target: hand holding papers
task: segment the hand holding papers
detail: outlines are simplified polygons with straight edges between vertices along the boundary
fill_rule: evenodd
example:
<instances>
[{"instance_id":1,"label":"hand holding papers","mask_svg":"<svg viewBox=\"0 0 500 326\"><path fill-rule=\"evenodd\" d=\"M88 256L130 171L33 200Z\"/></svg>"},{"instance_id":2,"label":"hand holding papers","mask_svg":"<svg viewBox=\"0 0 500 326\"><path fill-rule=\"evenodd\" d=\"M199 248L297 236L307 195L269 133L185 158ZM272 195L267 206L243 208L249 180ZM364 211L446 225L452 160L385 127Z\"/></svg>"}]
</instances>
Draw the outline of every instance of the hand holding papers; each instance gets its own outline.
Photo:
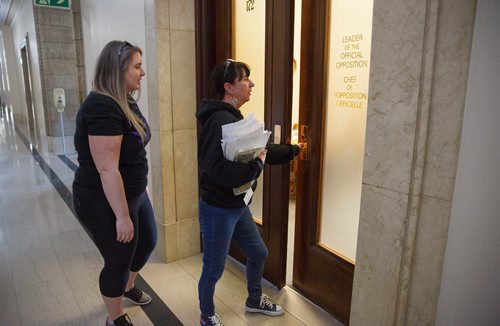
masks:
<instances>
[{"instance_id":1,"label":"hand holding papers","mask_svg":"<svg viewBox=\"0 0 500 326\"><path fill-rule=\"evenodd\" d=\"M247 117L234 123L227 124L222 126L222 139L221 144L225 158L231 161L248 162L256 158L266 146L270 136L271 132L264 130L264 125L257 120L254 114L251 114ZM237 188L233 188L234 195L238 195L252 189L251 186L254 181L248 183Z\"/></svg>"},{"instance_id":2,"label":"hand holding papers","mask_svg":"<svg viewBox=\"0 0 500 326\"><path fill-rule=\"evenodd\" d=\"M255 158L258 154L252 157L249 153L266 147L271 131L265 131L262 123L258 122L254 114L251 114L247 117L234 123L226 124L222 126L222 147L225 158L231 161L238 161L247 162Z\"/></svg>"}]
</instances>

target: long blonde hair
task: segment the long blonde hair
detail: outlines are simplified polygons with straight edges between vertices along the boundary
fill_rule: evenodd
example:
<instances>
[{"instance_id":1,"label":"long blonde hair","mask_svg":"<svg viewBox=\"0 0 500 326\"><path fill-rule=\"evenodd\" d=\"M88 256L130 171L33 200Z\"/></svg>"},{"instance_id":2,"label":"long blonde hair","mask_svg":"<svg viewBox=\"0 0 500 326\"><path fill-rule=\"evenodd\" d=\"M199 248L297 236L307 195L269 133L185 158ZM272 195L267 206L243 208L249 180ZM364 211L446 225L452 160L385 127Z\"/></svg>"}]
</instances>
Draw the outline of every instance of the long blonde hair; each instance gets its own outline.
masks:
<instances>
[{"instance_id":1,"label":"long blonde hair","mask_svg":"<svg viewBox=\"0 0 500 326\"><path fill-rule=\"evenodd\" d=\"M95 92L108 96L115 100L119 105L128 120L139 134L143 144L145 139L145 127L141 119L130 109L129 102L134 103L125 87L124 80L124 75L130 63L133 54L138 53L142 54L142 50L138 47L131 44L125 41L117 41L115 40L108 43L103 49L100 54L96 65L94 78L92 84Z\"/></svg>"}]
</instances>

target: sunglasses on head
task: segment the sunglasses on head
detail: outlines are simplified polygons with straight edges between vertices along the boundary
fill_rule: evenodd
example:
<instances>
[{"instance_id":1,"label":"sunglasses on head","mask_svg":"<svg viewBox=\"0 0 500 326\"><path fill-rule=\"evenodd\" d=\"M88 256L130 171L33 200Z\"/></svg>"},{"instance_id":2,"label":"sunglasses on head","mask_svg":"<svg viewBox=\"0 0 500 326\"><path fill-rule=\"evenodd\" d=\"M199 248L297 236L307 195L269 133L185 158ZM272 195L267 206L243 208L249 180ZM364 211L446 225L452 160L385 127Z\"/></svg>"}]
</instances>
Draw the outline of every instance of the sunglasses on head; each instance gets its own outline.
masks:
<instances>
[{"instance_id":1,"label":"sunglasses on head","mask_svg":"<svg viewBox=\"0 0 500 326\"><path fill-rule=\"evenodd\" d=\"M226 78L227 73L228 69L231 64L237 62L234 60L229 58L227 59L226 59L224 72L223 76L223 80L227 79Z\"/></svg>"},{"instance_id":2,"label":"sunglasses on head","mask_svg":"<svg viewBox=\"0 0 500 326\"><path fill-rule=\"evenodd\" d=\"M127 47L134 47L129 42L125 41L121 44L119 51L118 52L118 57L120 57L120 54L121 56L123 50Z\"/></svg>"}]
</instances>

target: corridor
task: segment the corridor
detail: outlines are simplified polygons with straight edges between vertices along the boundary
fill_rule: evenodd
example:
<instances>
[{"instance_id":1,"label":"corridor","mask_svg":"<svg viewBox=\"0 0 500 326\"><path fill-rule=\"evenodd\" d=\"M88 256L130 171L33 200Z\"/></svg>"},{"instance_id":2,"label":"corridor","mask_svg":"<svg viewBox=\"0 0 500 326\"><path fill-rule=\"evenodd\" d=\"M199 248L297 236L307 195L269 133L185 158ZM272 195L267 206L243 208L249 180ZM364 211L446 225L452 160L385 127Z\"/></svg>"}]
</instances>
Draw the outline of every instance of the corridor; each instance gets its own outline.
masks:
<instances>
[{"instance_id":1,"label":"corridor","mask_svg":"<svg viewBox=\"0 0 500 326\"><path fill-rule=\"evenodd\" d=\"M62 156L30 150L30 145L21 126L14 127L9 116L4 113L0 118L0 289L3 298L0 307L0 325L103 325L106 313L100 297L97 279L102 266L102 259L98 251L75 217L71 202L71 185L73 178L73 170L77 164L75 155ZM126 304L126 310L136 325L197 325L199 316L197 296L197 283L201 270L201 253L170 264L163 264L155 254L140 274L139 282L146 288L151 287L154 301L143 308ZM243 305L246 295L244 268L232 261L228 261L226 270L216 289L216 305L219 314L227 325L341 325L336 320L288 287L280 290L265 284L265 292L274 300L286 308L285 315L275 318L245 313Z\"/></svg>"}]
</instances>

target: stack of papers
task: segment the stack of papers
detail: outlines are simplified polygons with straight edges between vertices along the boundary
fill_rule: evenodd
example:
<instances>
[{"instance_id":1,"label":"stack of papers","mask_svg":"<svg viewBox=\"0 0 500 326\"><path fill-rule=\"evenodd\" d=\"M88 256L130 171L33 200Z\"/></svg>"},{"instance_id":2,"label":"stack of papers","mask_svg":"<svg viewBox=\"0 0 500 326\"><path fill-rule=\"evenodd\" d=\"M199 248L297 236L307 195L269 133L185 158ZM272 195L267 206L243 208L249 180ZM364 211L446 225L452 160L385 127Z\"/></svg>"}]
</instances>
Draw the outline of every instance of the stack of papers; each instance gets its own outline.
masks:
<instances>
[{"instance_id":1,"label":"stack of papers","mask_svg":"<svg viewBox=\"0 0 500 326\"><path fill-rule=\"evenodd\" d=\"M269 139L271 132L264 130L264 125L257 120L254 114L250 114L249 116L239 121L222 126L222 147L225 158L231 161L236 161L247 162L257 157L261 150L265 148Z\"/></svg>"},{"instance_id":2,"label":"stack of papers","mask_svg":"<svg viewBox=\"0 0 500 326\"><path fill-rule=\"evenodd\" d=\"M266 146L272 132L264 130L264 125L256 119L255 114L251 114L247 117L234 123L227 124L222 126L222 139L221 143L223 151L224 157L231 161L248 162L256 158ZM237 195L247 191L250 189L253 182L249 182L249 183L232 190Z\"/></svg>"}]
</instances>

